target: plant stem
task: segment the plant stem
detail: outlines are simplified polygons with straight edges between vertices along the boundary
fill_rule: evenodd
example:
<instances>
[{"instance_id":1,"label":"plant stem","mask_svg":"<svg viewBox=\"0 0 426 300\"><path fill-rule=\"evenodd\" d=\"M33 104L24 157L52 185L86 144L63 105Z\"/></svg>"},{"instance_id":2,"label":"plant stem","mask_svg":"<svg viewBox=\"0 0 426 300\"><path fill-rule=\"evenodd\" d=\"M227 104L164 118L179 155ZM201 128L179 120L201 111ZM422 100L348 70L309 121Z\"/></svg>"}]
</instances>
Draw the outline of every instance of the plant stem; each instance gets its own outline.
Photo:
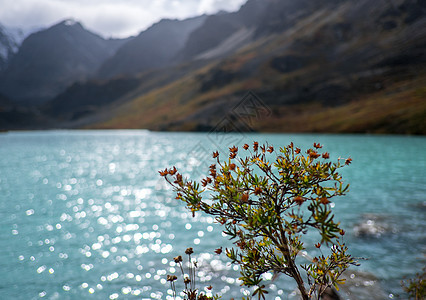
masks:
<instances>
[{"instance_id":1,"label":"plant stem","mask_svg":"<svg viewBox=\"0 0 426 300\"><path fill-rule=\"evenodd\" d=\"M280 231L281 237L280 236L281 243L278 245L279 249L284 256L287 262L289 270L290 273L295 280L297 284L303 300L309 300L310 298L305 288L304 283L296 264L291 256L290 250L288 245L288 241L285 235L285 233L281 225Z\"/></svg>"},{"instance_id":2,"label":"plant stem","mask_svg":"<svg viewBox=\"0 0 426 300\"><path fill-rule=\"evenodd\" d=\"M292 259L290 254L289 249L287 244L285 244L279 247L279 248L281 252L282 252L288 263L288 266L291 274L297 283L299 291L300 291L303 300L308 300L309 298L308 294L305 288L303 280L296 265Z\"/></svg>"}]
</instances>

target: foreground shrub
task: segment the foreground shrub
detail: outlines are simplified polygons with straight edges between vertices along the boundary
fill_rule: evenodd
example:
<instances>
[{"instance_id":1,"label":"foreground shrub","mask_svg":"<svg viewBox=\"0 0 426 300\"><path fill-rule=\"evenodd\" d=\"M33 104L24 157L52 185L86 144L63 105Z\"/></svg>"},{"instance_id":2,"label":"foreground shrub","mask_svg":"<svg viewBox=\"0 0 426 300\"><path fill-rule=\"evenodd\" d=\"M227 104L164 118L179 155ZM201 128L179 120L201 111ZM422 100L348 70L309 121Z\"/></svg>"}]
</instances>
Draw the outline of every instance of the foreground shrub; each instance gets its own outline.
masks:
<instances>
[{"instance_id":1,"label":"foreground shrub","mask_svg":"<svg viewBox=\"0 0 426 300\"><path fill-rule=\"evenodd\" d=\"M426 298L426 267L424 267L422 271L422 273L417 273L415 277L402 282L402 286L404 290L408 295L411 299L421 300Z\"/></svg>"},{"instance_id":2,"label":"foreground shrub","mask_svg":"<svg viewBox=\"0 0 426 300\"><path fill-rule=\"evenodd\" d=\"M268 292L262 282L262 275L268 272L286 275L294 279L303 299L318 298L330 286L337 287L345 281L338 278L351 265L357 265L356 261L347 251L347 247L341 240L345 232L334 219L331 203L334 197L344 195L348 189L337 170L351 163L351 158L341 159L331 163L327 152L320 153L321 145L315 143L313 148L309 149L304 153L298 148L291 144L276 151L272 146L259 144L255 141L252 146L246 144L242 147L247 156L240 156L238 146L231 147L226 159L222 162L217 151L213 153L216 163L211 165L206 176L200 183L184 178L175 167L160 172L167 182L173 186L178 199L182 200L192 212L201 211L215 217L217 222L224 226L224 231L237 247L225 250L232 263L240 265L242 285L255 288L253 295L262 300ZM315 247L327 250L328 255L323 254L312 258L309 264L296 264L296 258L306 247L302 237L311 229L319 233ZM308 288L302 278L300 271L304 270L308 279Z\"/></svg>"}]
</instances>

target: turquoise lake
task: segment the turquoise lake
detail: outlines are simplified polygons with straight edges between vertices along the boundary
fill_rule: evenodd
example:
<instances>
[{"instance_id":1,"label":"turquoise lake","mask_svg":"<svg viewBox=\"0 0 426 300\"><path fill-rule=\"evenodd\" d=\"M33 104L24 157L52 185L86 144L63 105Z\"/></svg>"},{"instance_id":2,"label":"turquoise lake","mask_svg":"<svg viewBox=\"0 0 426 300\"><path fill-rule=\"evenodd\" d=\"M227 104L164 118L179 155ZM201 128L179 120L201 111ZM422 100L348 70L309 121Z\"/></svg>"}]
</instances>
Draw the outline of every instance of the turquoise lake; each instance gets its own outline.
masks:
<instances>
[{"instance_id":1,"label":"turquoise lake","mask_svg":"<svg viewBox=\"0 0 426 300\"><path fill-rule=\"evenodd\" d=\"M172 262L173 257L184 254L186 247L193 247L200 265L198 288L213 285L213 292L222 294L224 299L240 299L245 291L237 280L238 268L229 264L225 256L214 255L214 249L233 245L222 233L221 228L211 217L198 213L194 219L159 177L158 170L175 165L186 175L198 179L211 163L211 151L257 141L267 141L276 148L292 143L305 150L315 142L322 143L333 159L351 157L354 163L342 170L344 181L350 184L350 191L345 197L335 198L335 215L346 230L345 241L354 256L367 258L354 270L374 275L376 284L387 298L404 299L400 281L421 271L426 261L426 173L426 138L411 136L271 134L238 133L232 134L184 133L163 133L133 130L119 131L51 131L0 133L0 299L171 299L171 291L166 279L167 274L179 274ZM266 277L270 293L268 299L297 299L293 292L296 287L292 281L282 277L272 281ZM357 235L356 226L363 222L368 225L375 221L384 223L376 235L368 236ZM314 241L308 237L307 252L315 252Z\"/></svg>"}]
</instances>

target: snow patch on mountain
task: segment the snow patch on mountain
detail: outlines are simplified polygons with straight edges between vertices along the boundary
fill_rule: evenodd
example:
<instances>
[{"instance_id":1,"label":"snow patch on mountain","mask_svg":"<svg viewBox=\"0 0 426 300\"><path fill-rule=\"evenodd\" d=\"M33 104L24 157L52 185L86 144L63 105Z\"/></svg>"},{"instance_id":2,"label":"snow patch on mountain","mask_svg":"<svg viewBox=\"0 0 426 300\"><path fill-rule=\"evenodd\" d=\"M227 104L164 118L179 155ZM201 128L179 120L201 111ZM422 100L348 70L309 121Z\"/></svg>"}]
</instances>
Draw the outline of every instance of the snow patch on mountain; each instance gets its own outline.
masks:
<instances>
[{"instance_id":1,"label":"snow patch on mountain","mask_svg":"<svg viewBox=\"0 0 426 300\"><path fill-rule=\"evenodd\" d=\"M18 28L7 27L1 24L0 25L0 71L5 69L12 56L18 52L19 48L23 41L29 33L27 33L22 30Z\"/></svg>"}]
</instances>

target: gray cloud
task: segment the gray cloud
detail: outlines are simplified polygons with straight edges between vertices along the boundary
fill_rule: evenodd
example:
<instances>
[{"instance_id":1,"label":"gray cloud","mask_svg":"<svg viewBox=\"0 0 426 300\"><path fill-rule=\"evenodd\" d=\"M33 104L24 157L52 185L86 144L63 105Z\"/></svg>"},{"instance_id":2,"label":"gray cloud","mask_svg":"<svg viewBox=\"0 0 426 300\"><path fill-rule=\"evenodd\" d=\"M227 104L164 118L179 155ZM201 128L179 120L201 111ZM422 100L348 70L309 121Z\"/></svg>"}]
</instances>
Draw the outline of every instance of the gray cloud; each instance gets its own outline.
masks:
<instances>
[{"instance_id":1,"label":"gray cloud","mask_svg":"<svg viewBox=\"0 0 426 300\"><path fill-rule=\"evenodd\" d=\"M0 23L10 27L18 27L24 29L32 28L47 27L67 18L73 18L83 23L86 28L107 37L125 37L136 34L163 18L174 18L181 19L206 13L211 14L220 10L235 11L248 0L128 0L46 0L0 0Z\"/></svg>"}]
</instances>

